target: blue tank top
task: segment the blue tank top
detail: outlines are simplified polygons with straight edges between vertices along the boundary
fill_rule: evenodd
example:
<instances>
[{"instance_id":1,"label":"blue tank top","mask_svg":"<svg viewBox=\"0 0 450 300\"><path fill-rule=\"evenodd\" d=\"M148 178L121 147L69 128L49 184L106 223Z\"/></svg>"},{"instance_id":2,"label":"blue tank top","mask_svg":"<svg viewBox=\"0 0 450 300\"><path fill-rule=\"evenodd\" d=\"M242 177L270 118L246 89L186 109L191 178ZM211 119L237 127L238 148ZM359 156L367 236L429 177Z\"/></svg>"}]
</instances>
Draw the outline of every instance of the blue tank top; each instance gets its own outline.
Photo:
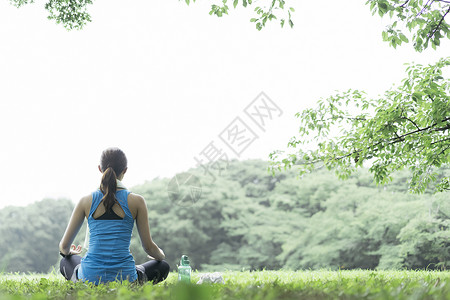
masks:
<instances>
[{"instance_id":1,"label":"blue tank top","mask_svg":"<svg viewBox=\"0 0 450 300\"><path fill-rule=\"evenodd\" d=\"M130 192L127 190L117 190L116 197L125 214L124 219L108 220L97 220L93 218L93 214L101 202L103 195L99 189L92 194L92 202L89 214L88 221L90 237L88 251L85 257L81 261L81 265L78 271L78 278L84 281L88 281L95 284L108 282L118 280L127 280L131 282L137 280L137 274L134 259L130 251L130 243L134 221L133 217L129 209L127 199Z\"/></svg>"}]
</instances>

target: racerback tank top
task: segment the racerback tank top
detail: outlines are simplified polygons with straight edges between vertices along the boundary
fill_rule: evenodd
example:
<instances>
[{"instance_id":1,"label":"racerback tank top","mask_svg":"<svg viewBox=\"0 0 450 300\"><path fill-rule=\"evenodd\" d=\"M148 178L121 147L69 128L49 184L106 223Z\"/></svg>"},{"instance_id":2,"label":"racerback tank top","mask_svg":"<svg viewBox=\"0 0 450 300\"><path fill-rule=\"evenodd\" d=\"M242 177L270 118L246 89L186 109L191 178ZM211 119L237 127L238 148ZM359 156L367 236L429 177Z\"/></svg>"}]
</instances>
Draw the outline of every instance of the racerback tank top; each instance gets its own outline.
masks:
<instances>
[{"instance_id":1,"label":"racerback tank top","mask_svg":"<svg viewBox=\"0 0 450 300\"><path fill-rule=\"evenodd\" d=\"M116 191L116 197L125 214L123 219L114 219L110 220L98 219L93 219L93 213L95 212L103 197L103 193L99 189L92 193L92 202L89 214L88 221L90 237L88 251L85 257L81 261L81 265L78 271L78 277L79 279L97 284L118 280L127 280L131 282L137 280L137 276L134 258L129 250L134 221L133 217L128 207L128 196L130 192L125 189Z\"/></svg>"}]
</instances>

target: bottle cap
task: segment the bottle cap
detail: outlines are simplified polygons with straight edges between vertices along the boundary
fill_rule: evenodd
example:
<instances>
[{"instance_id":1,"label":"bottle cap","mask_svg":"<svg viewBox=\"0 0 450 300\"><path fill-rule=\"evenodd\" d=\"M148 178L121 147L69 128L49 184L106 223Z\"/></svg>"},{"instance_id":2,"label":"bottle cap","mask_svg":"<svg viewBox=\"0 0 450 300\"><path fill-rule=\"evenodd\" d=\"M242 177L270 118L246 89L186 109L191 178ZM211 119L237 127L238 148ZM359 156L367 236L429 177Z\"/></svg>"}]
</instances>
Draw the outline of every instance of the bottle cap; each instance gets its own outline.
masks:
<instances>
[{"instance_id":1,"label":"bottle cap","mask_svg":"<svg viewBox=\"0 0 450 300\"><path fill-rule=\"evenodd\" d=\"M189 265L190 261L189 263L189 259L187 255L182 255L180 262L180 265L186 266Z\"/></svg>"}]
</instances>

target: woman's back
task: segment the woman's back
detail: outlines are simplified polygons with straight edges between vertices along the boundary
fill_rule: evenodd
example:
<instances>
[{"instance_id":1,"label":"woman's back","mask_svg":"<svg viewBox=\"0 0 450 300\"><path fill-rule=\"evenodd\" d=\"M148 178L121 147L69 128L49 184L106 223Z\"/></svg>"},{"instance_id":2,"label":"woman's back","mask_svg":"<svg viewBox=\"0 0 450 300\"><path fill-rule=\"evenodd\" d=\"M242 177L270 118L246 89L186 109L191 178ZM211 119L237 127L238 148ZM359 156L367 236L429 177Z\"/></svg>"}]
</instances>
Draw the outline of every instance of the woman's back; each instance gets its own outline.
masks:
<instances>
[{"instance_id":1,"label":"woman's back","mask_svg":"<svg viewBox=\"0 0 450 300\"><path fill-rule=\"evenodd\" d=\"M165 253L153 242L149 227L147 206L144 197L129 192L121 181L127 170L127 160L123 151L117 148L108 148L102 152L98 169L102 173L102 177L99 189L91 194L80 199L73 212L59 245L60 253L63 257L60 264L60 269L65 278L69 280L81 280L95 283L119 280L135 281L139 277L140 282L151 280L156 283L166 278L170 269L169 265L164 261ZM134 222L135 221L143 249L151 260L136 266L129 249ZM81 259L81 245L77 248L72 244L85 219L87 219L91 234L88 253Z\"/></svg>"},{"instance_id":2,"label":"woman's back","mask_svg":"<svg viewBox=\"0 0 450 300\"><path fill-rule=\"evenodd\" d=\"M134 223L134 218L128 206L128 196L130 193L127 189L117 190L115 195L123 212L118 214L107 211L99 216L95 211L103 209L102 204L103 193L99 190L95 191L92 195L92 202L88 217L88 221L90 236L89 248L88 252L81 262L81 266L78 272L79 278L94 283L113 281L117 279L121 280L128 279L130 282L136 280L137 276L134 259L129 250L132 231Z\"/></svg>"}]
</instances>

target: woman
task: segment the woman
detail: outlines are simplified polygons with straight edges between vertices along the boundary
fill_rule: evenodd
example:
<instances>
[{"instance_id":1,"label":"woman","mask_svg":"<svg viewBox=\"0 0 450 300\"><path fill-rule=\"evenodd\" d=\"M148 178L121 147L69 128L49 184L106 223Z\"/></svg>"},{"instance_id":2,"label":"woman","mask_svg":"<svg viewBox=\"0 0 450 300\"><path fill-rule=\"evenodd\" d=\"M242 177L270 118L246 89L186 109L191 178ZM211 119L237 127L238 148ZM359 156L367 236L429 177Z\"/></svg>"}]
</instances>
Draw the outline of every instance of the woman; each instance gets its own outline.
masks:
<instances>
[{"instance_id":1,"label":"woman","mask_svg":"<svg viewBox=\"0 0 450 300\"><path fill-rule=\"evenodd\" d=\"M91 194L83 197L75 207L66 230L59 245L60 253L63 257L60 264L60 270L66 279L74 281L81 280L97 284L117 280L138 281L142 283L153 280L153 285L166 279L170 269L168 264L165 260L165 253L153 241L150 234L146 202L142 196L129 192L121 182L127 170L127 160L125 155L119 148L109 148L102 152L99 168L100 172L103 173L100 188ZM134 259L129 250L132 231L135 220L143 248L151 260L141 265L135 265ZM88 252L85 257L81 258L81 246L76 247L72 243L82 225L85 217L88 221L90 237Z\"/></svg>"}]
</instances>

